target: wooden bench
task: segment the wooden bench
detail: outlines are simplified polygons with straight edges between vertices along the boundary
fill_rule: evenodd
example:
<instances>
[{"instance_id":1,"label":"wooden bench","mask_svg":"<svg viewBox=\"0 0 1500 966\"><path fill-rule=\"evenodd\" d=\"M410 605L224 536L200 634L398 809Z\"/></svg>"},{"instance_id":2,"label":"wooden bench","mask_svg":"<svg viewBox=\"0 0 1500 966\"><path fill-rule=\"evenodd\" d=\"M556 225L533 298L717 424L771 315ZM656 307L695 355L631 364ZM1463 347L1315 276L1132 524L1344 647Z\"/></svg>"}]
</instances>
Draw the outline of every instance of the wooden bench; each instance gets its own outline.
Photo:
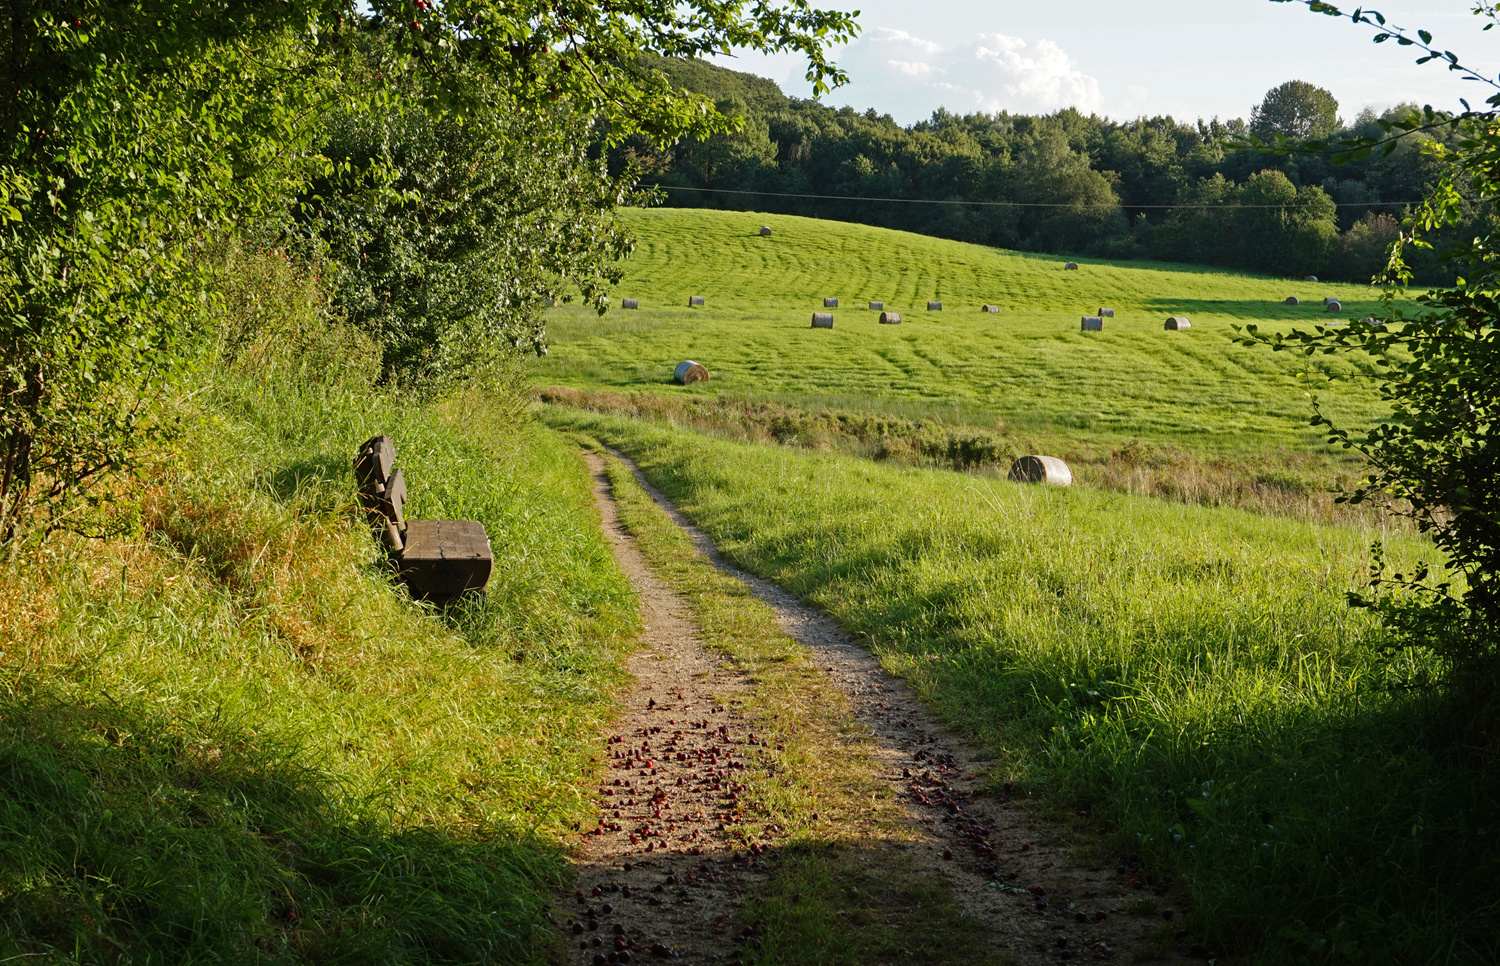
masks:
<instances>
[{"instance_id":1,"label":"wooden bench","mask_svg":"<svg viewBox=\"0 0 1500 966\"><path fill-rule=\"evenodd\" d=\"M395 560L397 576L405 583L414 598L442 603L465 594L484 590L493 568L493 554L487 534L480 522L468 520L406 520L404 514L407 492L403 471L395 465L395 442L383 434L364 443L353 460L359 500L375 533Z\"/></svg>"}]
</instances>

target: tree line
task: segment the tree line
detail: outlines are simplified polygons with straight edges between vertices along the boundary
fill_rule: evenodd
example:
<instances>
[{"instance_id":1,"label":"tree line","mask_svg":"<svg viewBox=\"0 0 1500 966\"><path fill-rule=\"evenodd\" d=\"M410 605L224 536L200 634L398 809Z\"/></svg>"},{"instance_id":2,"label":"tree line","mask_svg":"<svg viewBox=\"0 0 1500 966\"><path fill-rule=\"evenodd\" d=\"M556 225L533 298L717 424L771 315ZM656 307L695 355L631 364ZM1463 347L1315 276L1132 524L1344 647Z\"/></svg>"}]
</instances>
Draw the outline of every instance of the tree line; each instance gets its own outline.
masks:
<instances>
[{"instance_id":1,"label":"tree line","mask_svg":"<svg viewBox=\"0 0 1500 966\"><path fill-rule=\"evenodd\" d=\"M1413 105L1398 105L1381 114L1366 110L1344 125L1330 92L1297 80L1270 90L1249 120L1181 122L1167 115L1120 122L1068 109L1042 116L1007 113L958 115L939 108L928 120L905 126L874 110L834 109L815 100L787 97L769 80L698 61L660 59L652 63L683 88L712 97L722 112L743 118L740 128L658 149L632 138L610 151L615 172L639 164L646 183L660 188L666 205L780 212L870 224L1014 249L1202 263L1286 275L1368 281L1383 268L1402 219L1432 190L1447 162L1423 147L1455 138L1449 130L1422 132L1400 140L1393 152L1335 167L1328 152L1290 151L1279 156L1250 146L1251 135L1265 141L1375 137L1381 122L1408 116ZM1495 215L1491 203L1466 196L1460 221L1433 236L1438 241L1486 233ZM1448 283L1454 274L1432 250L1408 253L1418 281Z\"/></svg>"}]
</instances>

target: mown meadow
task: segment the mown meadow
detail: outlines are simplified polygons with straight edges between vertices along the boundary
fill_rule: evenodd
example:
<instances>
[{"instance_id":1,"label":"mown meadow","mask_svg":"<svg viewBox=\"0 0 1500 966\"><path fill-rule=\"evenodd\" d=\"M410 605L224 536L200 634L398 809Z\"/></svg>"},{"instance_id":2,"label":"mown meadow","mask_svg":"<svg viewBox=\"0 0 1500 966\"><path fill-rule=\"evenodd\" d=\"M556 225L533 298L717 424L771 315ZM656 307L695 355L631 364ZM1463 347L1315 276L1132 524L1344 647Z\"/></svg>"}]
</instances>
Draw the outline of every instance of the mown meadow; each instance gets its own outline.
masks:
<instances>
[{"instance_id":1,"label":"mown meadow","mask_svg":"<svg viewBox=\"0 0 1500 966\"><path fill-rule=\"evenodd\" d=\"M1234 326L1253 322L1268 332L1379 313L1378 291L1370 287L1303 282L1164 263L1110 263L1078 257L1078 271L1064 271L1067 255L1023 254L877 228L788 216L678 209L626 209L620 215L640 239L616 295L640 300L640 310L613 309L602 318L584 307L561 305L549 318L550 351L531 374L537 385L764 398L805 407L871 410L1112 446L1139 439L1201 455L1325 454L1321 437L1307 426L1308 392L1317 392L1336 417L1368 422L1379 414L1373 393L1359 381L1360 367L1344 359L1319 363L1355 380L1299 379L1300 361L1230 344ZM711 381L674 389L672 367L685 358L707 365ZM833 330L811 329L810 319L825 297L839 297ZM1104 306L1116 310L1102 332L1080 333L1080 318ZM878 325L871 299L903 315L901 325ZM1163 320L1174 314L1192 319L1190 331L1163 332ZM1322 298L1341 299L1341 315L1325 314ZM704 295L706 306L689 309L688 296ZM941 313L926 310L928 300L943 301ZM980 314L982 304L998 305L999 314Z\"/></svg>"}]
</instances>

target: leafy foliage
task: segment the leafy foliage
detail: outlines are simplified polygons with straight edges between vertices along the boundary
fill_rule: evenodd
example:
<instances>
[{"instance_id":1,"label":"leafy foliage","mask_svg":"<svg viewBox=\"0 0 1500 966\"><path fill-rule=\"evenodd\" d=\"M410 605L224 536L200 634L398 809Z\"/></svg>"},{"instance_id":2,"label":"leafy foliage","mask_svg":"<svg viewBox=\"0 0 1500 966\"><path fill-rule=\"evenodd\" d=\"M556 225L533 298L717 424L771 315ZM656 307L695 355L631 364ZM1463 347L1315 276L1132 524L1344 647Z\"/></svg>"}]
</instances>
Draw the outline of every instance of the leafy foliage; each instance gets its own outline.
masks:
<instances>
[{"instance_id":1,"label":"leafy foliage","mask_svg":"<svg viewBox=\"0 0 1500 966\"><path fill-rule=\"evenodd\" d=\"M1387 573L1377 550L1375 586L1413 592L1427 603L1414 607L1410 596L1358 598L1357 603L1381 610L1406 643L1438 651L1454 671L1452 683L1487 690L1493 681L1500 650L1493 631L1500 616L1500 449L1496 440L1500 408L1500 257L1481 240L1468 253L1479 274L1453 289L1429 292L1421 301L1429 310L1407 319L1395 311L1389 321L1353 321L1346 326L1265 336L1249 325L1243 342L1313 354L1365 353L1379 363L1378 390L1391 407L1391 418L1364 432L1353 431L1318 411L1313 424L1326 427L1330 442L1361 451L1371 463L1367 479L1344 498L1353 504L1376 498L1392 499L1394 511L1411 517L1447 556L1452 577L1434 584L1426 567L1407 574Z\"/></svg>"},{"instance_id":2,"label":"leafy foliage","mask_svg":"<svg viewBox=\"0 0 1500 966\"><path fill-rule=\"evenodd\" d=\"M1268 91L1260 105L1251 109L1250 132L1263 139L1270 140L1279 135L1286 139L1299 141L1327 136L1337 130L1340 125L1337 113L1338 103L1330 91L1304 81L1290 80Z\"/></svg>"},{"instance_id":3,"label":"leafy foliage","mask_svg":"<svg viewBox=\"0 0 1500 966\"><path fill-rule=\"evenodd\" d=\"M287 33L308 11L289 4L273 17L251 18L227 41L219 12L178 10L182 18L161 29L154 4L132 4L67 20L39 9L29 18L6 18L3 41L10 54L2 83L12 89L0 111L13 219L0 244L0 537L9 539L33 500L49 510L43 526L86 525L76 517L95 478L128 462L128 450L154 429L147 406L190 353L191 334L202 320L203 248L234 223L263 217L285 202L285 183L318 162L305 148L310 110L320 96L319 81L301 71L316 54L306 41Z\"/></svg>"},{"instance_id":4,"label":"leafy foliage","mask_svg":"<svg viewBox=\"0 0 1500 966\"><path fill-rule=\"evenodd\" d=\"M1244 120L1184 122L1166 115L1118 121L1068 110L1041 117L1008 113L959 115L939 109L927 120L903 126L888 116L784 96L771 81L697 61L657 61L675 85L713 98L720 112L744 117L740 129L680 141L665 149L633 135L610 152L616 171L637 163L673 205L789 213L870 224L1009 248L1072 252L1114 258L1156 258L1364 282L1384 264L1384 250L1369 251L1367 218L1399 217L1437 182L1442 165L1421 151L1419 143L1452 138L1448 131L1424 131L1392 150L1335 168L1327 155L1292 151L1274 158L1256 149ZM1381 114L1362 112L1342 134L1365 137L1407 117L1405 107ZM1434 238L1460 237L1489 216L1488 207L1469 199L1463 220ZM1429 281L1451 281L1443 266L1425 254L1411 262L1414 271ZM1269 191L1265 171L1274 171L1288 189Z\"/></svg>"},{"instance_id":5,"label":"leafy foliage","mask_svg":"<svg viewBox=\"0 0 1500 966\"><path fill-rule=\"evenodd\" d=\"M1380 365L1379 388L1392 409L1392 419L1365 432L1351 432L1318 412L1314 423L1326 426L1330 440L1363 452L1371 466L1365 485L1347 495L1355 503L1380 492L1406 501L1404 510L1447 556L1447 574L1436 578L1424 567L1410 573L1388 572L1377 545L1374 588L1396 593L1354 598L1357 604L1378 609L1401 645L1434 651L1446 662L1448 694L1457 700L1466 741L1500 761L1500 710L1493 693L1500 676L1500 423L1500 253L1488 231L1453 253L1467 269L1452 289L1431 291L1421 300L1428 310L1409 319L1393 309L1386 320L1354 323L1345 329L1260 336L1251 325L1244 341L1313 354L1366 353ZM1423 235L1462 220L1467 198L1490 199L1500 195L1500 95L1489 97L1490 110L1445 116L1427 109L1379 126L1384 137L1356 139L1341 145L1341 161L1368 156L1418 132L1443 128L1457 135L1455 143L1430 142L1423 147L1449 165L1429 196L1392 245L1386 275L1394 281L1411 278L1403 256L1408 246L1430 245ZM1375 11L1355 10L1352 21L1377 27L1375 42L1391 40L1423 50L1418 63L1434 62L1500 90L1500 83L1465 67L1454 53L1435 49L1431 33L1418 29L1415 39ZM1487 30L1500 20L1495 7L1479 2L1473 12L1488 19ZM1311 2L1313 12L1340 15L1330 3Z\"/></svg>"},{"instance_id":6,"label":"leafy foliage","mask_svg":"<svg viewBox=\"0 0 1500 966\"><path fill-rule=\"evenodd\" d=\"M340 162L341 174L314 182L308 193L309 226L332 261L337 307L382 347L381 376L401 382L453 382L478 377L515 355L516 348L545 352L543 308L564 295L565 280L602 312L609 284L620 277L615 263L631 250L628 236L615 226L611 212L627 195L629 178L609 179L600 161L588 157L589 122L563 105L521 111L503 86L479 79L472 82L485 96L461 118L398 105L413 98L415 77L395 85L395 105L345 111L330 121L321 151Z\"/></svg>"},{"instance_id":7,"label":"leafy foliage","mask_svg":"<svg viewBox=\"0 0 1500 966\"><path fill-rule=\"evenodd\" d=\"M516 217L534 225L569 186L565 176L505 207L494 202L529 150L547 151L556 175L565 166L556 131L565 118L602 114L615 138L631 131L659 139L723 129L728 123L702 99L681 94L636 59L642 51L688 55L737 46L805 53L814 85L825 88L843 77L823 56L826 46L853 34L850 15L813 9L804 1L679 5L649 0L571 6L474 0L437 5L381 0L369 5L371 23L388 28L387 66L346 85L341 70L365 20L346 0L237 0L211 5L178 0L83 0L61 5L21 0L1 23L0 215L9 225L0 249L0 542L24 528L87 527L78 513L98 497L94 485L109 472L129 465L142 440L163 428L150 406L202 344L212 292L209 252L234 233L273 234L312 179L335 173L315 149L323 119L337 107L390 105L391 87L405 82L413 96L393 124L421 127L410 108L430 111L424 161L452 148L469 153L440 175L407 176L400 202L385 196L386 210L419 219L420 191L437 193L426 212L456 232ZM414 329L398 339L439 338L438 354L450 370L478 361L444 327L459 319L485 329L473 343L488 350L501 334L511 342L539 344L540 332L516 307L539 294L530 281L465 295L449 290L496 266L492 234L440 257L422 243L390 246L396 275L403 256L422 251L429 263L465 267L432 279L438 295L397 306L439 309L437 329ZM600 267L571 246L591 246L607 260L621 245L596 216L574 219L548 243L511 244L505 257L562 272L578 269L596 286ZM575 165L588 205L608 206L608 193L588 165ZM499 173L483 172L484 149L505 143Z\"/></svg>"}]
</instances>

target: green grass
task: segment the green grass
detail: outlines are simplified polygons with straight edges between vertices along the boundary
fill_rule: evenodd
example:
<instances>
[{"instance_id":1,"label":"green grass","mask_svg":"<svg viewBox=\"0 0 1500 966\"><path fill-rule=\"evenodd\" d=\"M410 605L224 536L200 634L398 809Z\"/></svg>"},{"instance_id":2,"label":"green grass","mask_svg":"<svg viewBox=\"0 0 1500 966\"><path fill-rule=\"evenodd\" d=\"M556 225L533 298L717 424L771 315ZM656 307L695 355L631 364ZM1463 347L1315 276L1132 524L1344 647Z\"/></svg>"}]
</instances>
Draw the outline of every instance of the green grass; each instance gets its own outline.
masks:
<instances>
[{"instance_id":1,"label":"green grass","mask_svg":"<svg viewBox=\"0 0 1500 966\"><path fill-rule=\"evenodd\" d=\"M1022 780L1057 806L1085 806L1112 829L1117 846L1184 880L1193 898L1194 926L1208 939L1259 962L1488 962L1495 956L1499 814L1485 782L1425 739L1429 717L1421 699L1389 686L1410 668L1386 668L1375 657L1381 629L1343 597L1362 582L1374 529L1317 525L1078 489L1058 490L771 446L742 444L619 418L544 407L548 422L596 435L623 450L735 560L823 607L863 640L953 725L1002 757L994 780ZM1388 547L1398 560L1433 556L1426 544L1394 537Z\"/></svg>"},{"instance_id":2,"label":"green grass","mask_svg":"<svg viewBox=\"0 0 1500 966\"><path fill-rule=\"evenodd\" d=\"M753 682L740 708L776 753L744 773L748 799L759 804L739 830L775 850L768 854L769 879L748 896L740 918L754 927L761 942L757 962L785 964L862 964L912 958L930 964L984 964L998 961L979 923L962 915L945 881L932 881L898 846L913 837L888 787L878 780L866 729L852 718L847 699L810 660L807 650L781 632L774 609L754 597L745 585L707 562L618 460L606 456L608 474L622 517L654 571L685 601L707 647L721 653Z\"/></svg>"},{"instance_id":3,"label":"green grass","mask_svg":"<svg viewBox=\"0 0 1500 966\"><path fill-rule=\"evenodd\" d=\"M561 844L592 810L580 782L599 767L590 759L623 677L618 664L637 620L632 597L600 534L588 479L570 442L490 407L458 401L436 408L352 391L252 384L230 375L198 389L187 437L151 471L142 528L133 536L98 543L60 539L0 570L0 959L70 962L542 962L554 938L542 910L570 875ZM413 603L392 583L355 508L349 460L360 441L390 432L412 491L412 515L472 517L485 523L497 554L487 603L440 616Z\"/></svg>"},{"instance_id":4,"label":"green grass","mask_svg":"<svg viewBox=\"0 0 1500 966\"><path fill-rule=\"evenodd\" d=\"M1232 325L1253 322L1272 332L1324 322L1323 295L1343 299L1344 317L1377 313L1376 291L1367 287L1310 283L1161 263L1109 263L1079 258L1080 271L1064 271L1062 256L1027 255L865 226L794 217L684 209L624 210L622 219L641 239L616 295L641 299L640 311L613 309L603 318L577 306L561 306L550 314L551 355L536 364L531 377L540 385L638 390L667 395L709 394L770 399L805 407L874 411L1112 446L1137 437L1200 455L1288 453L1325 455L1322 438L1308 427L1309 391L1318 391L1333 416L1364 426L1382 414L1368 385L1297 379L1300 359L1231 345ZM671 384L672 368L684 358L705 363L712 381L684 388ZM826 295L841 298L834 330L812 330L808 322ZM1117 310L1101 333L1080 333L1078 319L1104 305ZM865 302L879 299L904 316L902 325L879 326ZM1319 362L1346 376L1369 371L1349 358ZM1194 328L1179 333L1161 330L1167 315L1188 315ZM706 296L706 308L686 308L689 294ZM984 302L1001 306L1000 315L980 315ZM942 313L925 311L929 299L944 301ZM1291 293L1303 299L1298 308L1280 304ZM755 233L762 223L774 227L770 238Z\"/></svg>"}]
</instances>

